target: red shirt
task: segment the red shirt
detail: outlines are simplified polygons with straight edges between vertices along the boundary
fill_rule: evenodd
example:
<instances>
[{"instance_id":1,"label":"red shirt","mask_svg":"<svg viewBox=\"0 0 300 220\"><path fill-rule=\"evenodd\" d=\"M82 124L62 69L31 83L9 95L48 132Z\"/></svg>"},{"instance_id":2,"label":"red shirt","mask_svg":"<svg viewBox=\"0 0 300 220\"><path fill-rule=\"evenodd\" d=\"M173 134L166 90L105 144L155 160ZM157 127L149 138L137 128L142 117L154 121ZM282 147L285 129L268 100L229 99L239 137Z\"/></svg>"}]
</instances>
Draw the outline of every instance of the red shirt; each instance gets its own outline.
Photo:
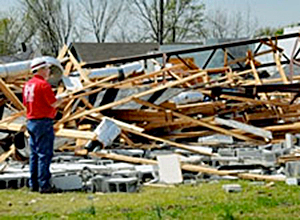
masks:
<instances>
[{"instance_id":1,"label":"red shirt","mask_svg":"<svg viewBox=\"0 0 300 220\"><path fill-rule=\"evenodd\" d=\"M48 118L52 119L54 118L56 114L56 109L50 105L54 104L53 103L57 101L57 100L54 93L51 88L51 86L43 77L38 75L34 75L34 77L28 81L25 85L23 89L23 104L26 106L27 110L27 119L35 119Z\"/></svg>"}]
</instances>

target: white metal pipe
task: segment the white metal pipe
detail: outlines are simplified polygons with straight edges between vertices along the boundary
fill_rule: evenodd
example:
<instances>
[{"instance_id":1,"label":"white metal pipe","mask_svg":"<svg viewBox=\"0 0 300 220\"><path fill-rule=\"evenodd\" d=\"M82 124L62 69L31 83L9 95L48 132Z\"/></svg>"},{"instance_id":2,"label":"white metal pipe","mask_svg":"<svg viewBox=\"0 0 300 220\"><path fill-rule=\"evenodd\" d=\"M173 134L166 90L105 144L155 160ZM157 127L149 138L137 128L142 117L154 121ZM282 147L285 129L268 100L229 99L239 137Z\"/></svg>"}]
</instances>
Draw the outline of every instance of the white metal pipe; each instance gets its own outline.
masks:
<instances>
[{"instance_id":1,"label":"white metal pipe","mask_svg":"<svg viewBox=\"0 0 300 220\"><path fill-rule=\"evenodd\" d=\"M30 65L32 60L28 60L24 61L21 61L3 64L0 64L0 77L6 79L18 77L24 75L26 75L30 73ZM50 64L53 66L58 67L54 69L57 69L59 74L60 75L61 75L63 71L63 68L60 63L56 58L48 56L44 56L43 58Z\"/></svg>"}]
</instances>

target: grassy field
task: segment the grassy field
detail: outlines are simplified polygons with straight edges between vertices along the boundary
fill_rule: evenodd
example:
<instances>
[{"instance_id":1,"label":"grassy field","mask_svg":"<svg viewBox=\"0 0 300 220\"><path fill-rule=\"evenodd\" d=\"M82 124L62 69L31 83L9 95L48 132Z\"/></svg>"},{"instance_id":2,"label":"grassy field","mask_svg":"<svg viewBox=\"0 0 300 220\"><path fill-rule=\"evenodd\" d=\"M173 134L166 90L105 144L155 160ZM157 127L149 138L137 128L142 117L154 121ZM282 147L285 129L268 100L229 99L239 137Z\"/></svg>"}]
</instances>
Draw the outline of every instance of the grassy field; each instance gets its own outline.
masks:
<instances>
[{"instance_id":1,"label":"grassy field","mask_svg":"<svg viewBox=\"0 0 300 220\"><path fill-rule=\"evenodd\" d=\"M27 188L16 190L0 190L0 219L113 219L211 219L300 219L300 187L296 186L289 186L284 183L276 183L272 185L265 184L263 185L248 181L229 182L225 181L210 183L202 183L195 185L181 185L174 187L142 187L139 193L122 193L104 194L77 192L73 192L57 194L42 194L29 192ZM222 184L231 184L237 183L242 185L242 192L236 193L227 193L222 188Z\"/></svg>"}]
</instances>

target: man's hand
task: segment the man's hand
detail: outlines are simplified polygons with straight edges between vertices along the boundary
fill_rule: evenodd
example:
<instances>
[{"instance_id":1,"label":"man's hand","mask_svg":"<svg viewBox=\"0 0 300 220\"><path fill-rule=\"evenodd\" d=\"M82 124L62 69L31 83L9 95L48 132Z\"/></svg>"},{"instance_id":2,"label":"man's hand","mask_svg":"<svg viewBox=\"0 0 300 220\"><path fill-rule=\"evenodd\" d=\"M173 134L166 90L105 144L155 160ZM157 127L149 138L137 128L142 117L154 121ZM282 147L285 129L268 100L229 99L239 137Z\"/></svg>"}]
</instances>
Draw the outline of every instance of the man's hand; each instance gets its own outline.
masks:
<instances>
[{"instance_id":1,"label":"man's hand","mask_svg":"<svg viewBox=\"0 0 300 220\"><path fill-rule=\"evenodd\" d=\"M69 100L70 96L68 93L64 92L59 94L58 94L55 96L57 100L56 102L51 105L52 107L56 108L62 103Z\"/></svg>"},{"instance_id":2,"label":"man's hand","mask_svg":"<svg viewBox=\"0 0 300 220\"><path fill-rule=\"evenodd\" d=\"M65 98L69 96L69 94L65 92L58 94L55 96L57 100L60 100Z\"/></svg>"}]
</instances>

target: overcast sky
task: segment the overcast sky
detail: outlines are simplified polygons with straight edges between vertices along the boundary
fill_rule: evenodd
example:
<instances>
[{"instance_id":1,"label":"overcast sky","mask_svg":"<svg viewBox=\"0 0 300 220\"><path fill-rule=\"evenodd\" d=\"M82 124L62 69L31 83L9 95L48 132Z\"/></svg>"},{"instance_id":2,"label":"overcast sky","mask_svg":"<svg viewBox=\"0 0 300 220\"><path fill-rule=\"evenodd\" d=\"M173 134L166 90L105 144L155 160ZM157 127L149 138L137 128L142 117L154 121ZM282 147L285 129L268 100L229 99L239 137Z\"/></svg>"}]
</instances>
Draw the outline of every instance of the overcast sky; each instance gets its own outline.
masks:
<instances>
[{"instance_id":1,"label":"overcast sky","mask_svg":"<svg viewBox=\"0 0 300 220\"><path fill-rule=\"evenodd\" d=\"M236 11L240 11L245 13L249 10L254 17L257 18L260 27L282 27L291 24L296 23L300 23L300 0L201 0L205 4L208 11L212 9L219 8L235 13Z\"/></svg>"},{"instance_id":2,"label":"overcast sky","mask_svg":"<svg viewBox=\"0 0 300 220\"><path fill-rule=\"evenodd\" d=\"M207 11L218 8L230 12L235 13L239 11L246 14L250 10L251 14L254 18L258 20L258 25L261 27L282 27L294 23L300 23L300 0L202 0L203 3L205 3ZM17 0L0 0L0 11L4 11L14 6L17 2Z\"/></svg>"}]
</instances>

